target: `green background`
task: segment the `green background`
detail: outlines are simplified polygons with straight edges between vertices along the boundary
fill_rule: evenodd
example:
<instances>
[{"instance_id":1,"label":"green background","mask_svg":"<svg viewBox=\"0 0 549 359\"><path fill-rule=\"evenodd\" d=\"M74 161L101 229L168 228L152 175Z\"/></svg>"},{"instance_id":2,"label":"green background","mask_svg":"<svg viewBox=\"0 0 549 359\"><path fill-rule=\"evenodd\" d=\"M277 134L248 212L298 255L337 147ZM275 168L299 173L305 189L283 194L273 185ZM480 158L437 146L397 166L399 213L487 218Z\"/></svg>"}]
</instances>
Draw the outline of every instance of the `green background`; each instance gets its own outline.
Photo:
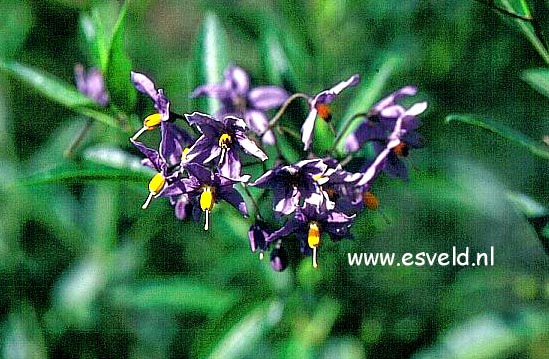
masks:
<instances>
[{"instance_id":1,"label":"green background","mask_svg":"<svg viewBox=\"0 0 549 359\"><path fill-rule=\"evenodd\" d=\"M124 26L115 27L120 7L117 2L0 0L0 52L0 244L0 349L4 358L416 358L549 358L549 263L542 244L549 234L538 235L525 216L546 217L547 211L533 203L549 206L547 147L540 140L549 133L548 66L515 20L475 1L318 1L129 1ZM320 268L313 269L309 260L292 253L290 268L279 274L249 250L247 231L251 222L226 205L218 204L212 215L212 229L207 234L198 223L177 220L166 200L155 200L147 211L142 210L150 174L131 167L139 156L126 139L153 110L151 100L133 91L126 68L147 73L166 91L174 110L182 114L213 107L216 103L188 99L192 88L208 80L221 79L223 67L233 62L249 71L254 85L275 84L312 95L358 72L362 78L359 88L346 90L333 106L335 126L401 86L418 85L418 99L429 101L428 111L421 116L425 147L410 154L410 182L380 177L373 187L380 200L380 211L362 213L353 226L354 240L333 243L326 239L320 251ZM71 159L63 154L87 121L84 110L73 104L72 92L30 85L15 62L49 74L72 88L74 64L105 67L108 61L112 107L100 113ZM347 252L451 252L453 248L487 253L494 246L494 267L425 266L421 267L349 267ZM110 53L91 48L79 24L87 22L104 27L106 40L115 29ZM444 121L451 113L470 114L503 126L510 140L466 123ZM530 8L543 30L548 30L546 1L530 1ZM537 156L516 142L508 127L527 135L543 155ZM496 2L520 14L528 14L523 1ZM298 132L303 116L287 116L283 122ZM302 156L299 143L290 141L293 156ZM157 134L146 134L148 144L157 143Z\"/></svg>"}]
</instances>

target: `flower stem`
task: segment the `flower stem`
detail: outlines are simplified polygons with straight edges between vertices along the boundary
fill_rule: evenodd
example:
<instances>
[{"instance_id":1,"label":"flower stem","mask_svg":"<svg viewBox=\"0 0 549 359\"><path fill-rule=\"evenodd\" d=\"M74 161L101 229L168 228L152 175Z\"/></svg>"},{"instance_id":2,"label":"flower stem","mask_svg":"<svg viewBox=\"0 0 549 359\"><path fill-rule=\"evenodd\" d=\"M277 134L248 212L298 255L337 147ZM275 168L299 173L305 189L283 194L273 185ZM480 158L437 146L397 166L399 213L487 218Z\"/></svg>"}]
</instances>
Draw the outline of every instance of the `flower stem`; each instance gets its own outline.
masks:
<instances>
[{"instance_id":1,"label":"flower stem","mask_svg":"<svg viewBox=\"0 0 549 359\"><path fill-rule=\"evenodd\" d=\"M251 193L247 185L245 184L243 184L244 190L248 197L249 197L253 207L254 207L256 213L256 217L261 220L264 220L263 217L260 212L259 206L257 202Z\"/></svg>"},{"instance_id":2,"label":"flower stem","mask_svg":"<svg viewBox=\"0 0 549 359\"><path fill-rule=\"evenodd\" d=\"M71 158L74 154L75 149L78 148L82 141L89 131L93 123L93 120L89 119L87 119L86 123L77 136L70 145L64 153L65 157L67 157Z\"/></svg>"},{"instance_id":3,"label":"flower stem","mask_svg":"<svg viewBox=\"0 0 549 359\"><path fill-rule=\"evenodd\" d=\"M285 133L291 136L296 139L296 140L301 141L301 139L300 135L296 132L292 130L287 127L283 126L277 126L276 128L279 132L280 133Z\"/></svg>"},{"instance_id":4,"label":"flower stem","mask_svg":"<svg viewBox=\"0 0 549 359\"><path fill-rule=\"evenodd\" d=\"M329 152L333 152L341 141L353 122L354 119L361 117L366 117L369 115L366 113L359 113L357 114L356 114L348 121L346 125L340 132L335 139L333 144L329 150Z\"/></svg>"},{"instance_id":5,"label":"flower stem","mask_svg":"<svg viewBox=\"0 0 549 359\"><path fill-rule=\"evenodd\" d=\"M284 103L279 110L275 115L269 122L269 124L267 130L273 128L277 123L281 117L284 113L291 102L298 98L304 98L308 100L311 98L307 95L302 93L297 93L292 95L284 102Z\"/></svg>"}]
</instances>

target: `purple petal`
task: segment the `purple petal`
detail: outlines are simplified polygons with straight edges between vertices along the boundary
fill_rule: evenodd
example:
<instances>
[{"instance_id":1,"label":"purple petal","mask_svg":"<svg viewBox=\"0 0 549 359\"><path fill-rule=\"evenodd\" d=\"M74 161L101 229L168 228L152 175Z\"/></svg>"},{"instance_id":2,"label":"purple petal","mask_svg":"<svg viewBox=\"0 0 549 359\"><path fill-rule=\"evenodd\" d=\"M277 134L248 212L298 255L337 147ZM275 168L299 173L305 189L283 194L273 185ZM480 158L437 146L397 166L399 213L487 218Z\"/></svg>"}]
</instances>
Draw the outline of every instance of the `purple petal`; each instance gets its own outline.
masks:
<instances>
[{"instance_id":1,"label":"purple petal","mask_svg":"<svg viewBox=\"0 0 549 359\"><path fill-rule=\"evenodd\" d=\"M274 145L276 142L276 138L273 131L269 130L265 132L261 139L262 139L262 142L267 145Z\"/></svg>"},{"instance_id":2,"label":"purple petal","mask_svg":"<svg viewBox=\"0 0 549 359\"><path fill-rule=\"evenodd\" d=\"M162 121L164 122L169 120L170 112L170 104L169 100L164 94L162 89L158 89L158 94L155 101L155 107L157 110L162 116Z\"/></svg>"},{"instance_id":3,"label":"purple petal","mask_svg":"<svg viewBox=\"0 0 549 359\"><path fill-rule=\"evenodd\" d=\"M395 119L402 115L406 110L401 106L399 105L392 105L382 109L379 113L380 117L385 118Z\"/></svg>"},{"instance_id":4,"label":"purple petal","mask_svg":"<svg viewBox=\"0 0 549 359\"><path fill-rule=\"evenodd\" d=\"M358 84L360 80L360 76L357 74L355 74L345 81L340 82L329 90L330 91L337 95L342 91L348 87L350 86L354 86Z\"/></svg>"},{"instance_id":5,"label":"purple petal","mask_svg":"<svg viewBox=\"0 0 549 359\"><path fill-rule=\"evenodd\" d=\"M388 156L387 160L383 169L385 173L392 177L396 178L400 178L406 181L408 180L408 172L406 167L403 161L397 156L392 152Z\"/></svg>"},{"instance_id":6,"label":"purple petal","mask_svg":"<svg viewBox=\"0 0 549 359\"><path fill-rule=\"evenodd\" d=\"M376 104L374 106L372 110L376 113L380 112L385 108L389 106L393 105L397 102L402 98L408 96L414 96L417 92L417 88L413 86L406 86L394 92L380 101Z\"/></svg>"},{"instance_id":7,"label":"purple petal","mask_svg":"<svg viewBox=\"0 0 549 359\"><path fill-rule=\"evenodd\" d=\"M258 158L264 161L268 159L267 155L258 147L256 143L241 134L236 134L236 138L238 142L245 152Z\"/></svg>"},{"instance_id":8,"label":"purple petal","mask_svg":"<svg viewBox=\"0 0 549 359\"><path fill-rule=\"evenodd\" d=\"M248 95L248 99L249 107L259 110L267 110L281 106L285 102L288 97L288 93L283 89L279 87L273 86L263 86L261 87L257 87L251 90Z\"/></svg>"},{"instance_id":9,"label":"purple petal","mask_svg":"<svg viewBox=\"0 0 549 359\"><path fill-rule=\"evenodd\" d=\"M255 110L247 110L245 114L245 120L249 128L254 132L261 135L267 130L268 126L268 120L266 116L263 112Z\"/></svg>"},{"instance_id":10,"label":"purple petal","mask_svg":"<svg viewBox=\"0 0 549 359\"><path fill-rule=\"evenodd\" d=\"M165 167L165 163L157 151L153 149L147 147L141 142L131 139L130 140L137 149L149 159L157 171L160 172L163 167Z\"/></svg>"},{"instance_id":11,"label":"purple petal","mask_svg":"<svg viewBox=\"0 0 549 359\"><path fill-rule=\"evenodd\" d=\"M266 172L261 176L254 182L249 185L254 186L256 186L260 188L264 188L262 186L266 185L267 183L273 179L276 175L275 171L271 170L269 170Z\"/></svg>"},{"instance_id":12,"label":"purple petal","mask_svg":"<svg viewBox=\"0 0 549 359\"><path fill-rule=\"evenodd\" d=\"M297 197L298 193L296 190L296 196L288 197L283 197L278 201L276 203L274 207L274 211L285 215L292 214L290 213L294 212L297 206Z\"/></svg>"},{"instance_id":13,"label":"purple petal","mask_svg":"<svg viewBox=\"0 0 549 359\"><path fill-rule=\"evenodd\" d=\"M312 107L308 115L301 128L302 137L302 141L304 144L304 151L307 151L309 148L312 140L317 112L316 108Z\"/></svg>"},{"instance_id":14,"label":"purple petal","mask_svg":"<svg viewBox=\"0 0 549 359\"><path fill-rule=\"evenodd\" d=\"M172 197L179 196L189 191L185 185L185 182L179 181L177 181L165 187L157 196L158 197Z\"/></svg>"},{"instance_id":15,"label":"purple petal","mask_svg":"<svg viewBox=\"0 0 549 359\"><path fill-rule=\"evenodd\" d=\"M348 79L337 84L333 87L320 93L315 97L314 102L314 106L317 103L325 103L327 104L332 102L339 93L345 89L350 86L354 86L358 83L360 79L359 75L353 75Z\"/></svg>"},{"instance_id":16,"label":"purple petal","mask_svg":"<svg viewBox=\"0 0 549 359\"><path fill-rule=\"evenodd\" d=\"M169 165L176 165L180 164L182 156L182 143L179 134L177 126L175 124L168 122L161 122L161 129L160 153L164 160Z\"/></svg>"},{"instance_id":17,"label":"purple petal","mask_svg":"<svg viewBox=\"0 0 549 359\"><path fill-rule=\"evenodd\" d=\"M232 116L227 116L223 118L222 122L226 130L230 129L231 130L238 133L239 132L246 132L248 128L244 119L238 117Z\"/></svg>"},{"instance_id":18,"label":"purple petal","mask_svg":"<svg viewBox=\"0 0 549 359\"><path fill-rule=\"evenodd\" d=\"M225 80L230 84L230 88L238 95L243 96L248 92L250 84L250 80L248 74L241 68L237 66L230 66L225 72Z\"/></svg>"},{"instance_id":19,"label":"purple petal","mask_svg":"<svg viewBox=\"0 0 549 359\"><path fill-rule=\"evenodd\" d=\"M152 99L156 102L158 95L157 91L154 84L148 77L143 74L131 71L131 80L137 90L148 95Z\"/></svg>"},{"instance_id":20,"label":"purple petal","mask_svg":"<svg viewBox=\"0 0 549 359\"><path fill-rule=\"evenodd\" d=\"M214 119L212 116L198 112L194 112L191 114L186 114L184 115L190 125L199 125L203 123L209 123L210 121L214 121Z\"/></svg>"},{"instance_id":21,"label":"purple petal","mask_svg":"<svg viewBox=\"0 0 549 359\"><path fill-rule=\"evenodd\" d=\"M216 158L221 154L221 148L218 146L216 138L209 137L202 135L190 148L185 158L185 163L196 162L207 163Z\"/></svg>"},{"instance_id":22,"label":"purple petal","mask_svg":"<svg viewBox=\"0 0 549 359\"><path fill-rule=\"evenodd\" d=\"M224 85L220 84L207 84L198 87L191 93L190 97L197 97L204 96L213 98L224 99L230 97L230 93Z\"/></svg>"},{"instance_id":23,"label":"purple petal","mask_svg":"<svg viewBox=\"0 0 549 359\"><path fill-rule=\"evenodd\" d=\"M214 181L214 175L212 171L201 165L194 163L192 163L185 166L186 171L192 176L196 178L199 182L201 184L211 185Z\"/></svg>"},{"instance_id":24,"label":"purple petal","mask_svg":"<svg viewBox=\"0 0 549 359\"><path fill-rule=\"evenodd\" d=\"M267 242L272 242L276 240L287 236L301 229L303 229L303 225L297 221L293 218L290 218L285 224L283 227L278 230L274 232L267 238Z\"/></svg>"},{"instance_id":25,"label":"purple petal","mask_svg":"<svg viewBox=\"0 0 549 359\"><path fill-rule=\"evenodd\" d=\"M226 149L225 155L220 164L219 163L220 171L219 169L221 175L230 178L240 178L241 170L241 163L237 152L235 148Z\"/></svg>"},{"instance_id":26,"label":"purple petal","mask_svg":"<svg viewBox=\"0 0 549 359\"><path fill-rule=\"evenodd\" d=\"M231 205L237 209L246 217L248 217L248 214L246 204L238 191L231 187L229 188L225 187L220 193L219 198L224 200L231 204Z\"/></svg>"},{"instance_id":27,"label":"purple petal","mask_svg":"<svg viewBox=\"0 0 549 359\"><path fill-rule=\"evenodd\" d=\"M182 220L186 219L189 215L192 209L191 206L192 206L191 201L188 195L187 194L183 194L177 198L175 205L175 213L176 217L180 220Z\"/></svg>"},{"instance_id":28,"label":"purple petal","mask_svg":"<svg viewBox=\"0 0 549 359\"><path fill-rule=\"evenodd\" d=\"M78 90L85 95L96 102L101 106L105 107L108 103L108 96L105 88L104 79L101 73L98 69L94 68L89 69L87 73L85 71L82 65L79 64L75 66L75 78Z\"/></svg>"}]
</instances>

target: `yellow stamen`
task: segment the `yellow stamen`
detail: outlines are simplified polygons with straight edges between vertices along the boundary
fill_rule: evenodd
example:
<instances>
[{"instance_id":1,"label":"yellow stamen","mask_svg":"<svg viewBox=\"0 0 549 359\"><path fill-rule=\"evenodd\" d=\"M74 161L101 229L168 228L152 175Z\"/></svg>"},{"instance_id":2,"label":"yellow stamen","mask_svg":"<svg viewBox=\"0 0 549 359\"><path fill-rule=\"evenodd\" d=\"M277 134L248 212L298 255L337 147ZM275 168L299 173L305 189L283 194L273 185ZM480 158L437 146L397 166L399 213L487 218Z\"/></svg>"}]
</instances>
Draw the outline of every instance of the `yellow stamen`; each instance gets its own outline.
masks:
<instances>
[{"instance_id":1,"label":"yellow stamen","mask_svg":"<svg viewBox=\"0 0 549 359\"><path fill-rule=\"evenodd\" d=\"M232 139L230 135L226 133L225 133L221 135L218 142L219 147L224 148L228 148L230 143L232 143Z\"/></svg>"},{"instance_id":2,"label":"yellow stamen","mask_svg":"<svg viewBox=\"0 0 549 359\"><path fill-rule=\"evenodd\" d=\"M149 190L150 192L145 202L141 208L146 209L150 203L153 197L157 194L164 188L166 181L164 177L161 173L158 173L152 177L148 185Z\"/></svg>"},{"instance_id":3,"label":"yellow stamen","mask_svg":"<svg viewBox=\"0 0 549 359\"><path fill-rule=\"evenodd\" d=\"M205 211L206 220L205 221L205 225L204 229L207 230L209 229L209 216L210 212L213 208L215 202L215 198L213 188L210 186L205 186L201 195L200 196L200 206L203 211Z\"/></svg>"},{"instance_id":4,"label":"yellow stamen","mask_svg":"<svg viewBox=\"0 0 549 359\"><path fill-rule=\"evenodd\" d=\"M144 120L144 127L147 127L148 130L151 130L159 126L162 121L162 115L158 113L157 113L147 116Z\"/></svg>"},{"instance_id":5,"label":"yellow stamen","mask_svg":"<svg viewBox=\"0 0 549 359\"><path fill-rule=\"evenodd\" d=\"M320 238L321 236L319 227L317 223L312 221L309 225L308 236L307 238L309 247L313 250L313 267L316 268L318 267L317 258L317 249L320 244Z\"/></svg>"},{"instance_id":6,"label":"yellow stamen","mask_svg":"<svg viewBox=\"0 0 549 359\"><path fill-rule=\"evenodd\" d=\"M321 174L316 174L318 175L313 175L312 179L317 182L323 178L323 175Z\"/></svg>"},{"instance_id":7,"label":"yellow stamen","mask_svg":"<svg viewBox=\"0 0 549 359\"><path fill-rule=\"evenodd\" d=\"M138 137L146 131L151 130L152 130L159 126L162 120L162 115L158 113L157 113L149 115L145 118L143 122L143 126L132 138L132 140L136 141Z\"/></svg>"},{"instance_id":8,"label":"yellow stamen","mask_svg":"<svg viewBox=\"0 0 549 359\"><path fill-rule=\"evenodd\" d=\"M186 159L187 154L189 153L190 149L189 147L185 147L182 151L182 161L185 161Z\"/></svg>"}]
</instances>

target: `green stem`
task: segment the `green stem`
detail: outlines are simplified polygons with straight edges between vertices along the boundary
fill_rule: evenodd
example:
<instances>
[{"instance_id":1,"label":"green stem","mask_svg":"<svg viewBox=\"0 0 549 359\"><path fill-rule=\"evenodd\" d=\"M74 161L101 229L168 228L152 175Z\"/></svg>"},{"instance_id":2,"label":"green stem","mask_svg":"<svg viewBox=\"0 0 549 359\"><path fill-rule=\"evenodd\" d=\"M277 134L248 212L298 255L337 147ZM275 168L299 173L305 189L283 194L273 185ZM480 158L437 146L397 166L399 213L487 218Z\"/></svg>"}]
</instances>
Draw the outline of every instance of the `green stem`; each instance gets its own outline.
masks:
<instances>
[{"instance_id":1,"label":"green stem","mask_svg":"<svg viewBox=\"0 0 549 359\"><path fill-rule=\"evenodd\" d=\"M301 136L296 132L284 126L277 126L276 128L279 133L284 133L288 134L294 138L299 141L301 141Z\"/></svg>"},{"instance_id":2,"label":"green stem","mask_svg":"<svg viewBox=\"0 0 549 359\"><path fill-rule=\"evenodd\" d=\"M343 138L344 135L353 123L353 120L360 117L366 117L369 115L366 113L360 113L356 114L347 122L345 126L340 132L337 136L328 152L333 152L337 147L339 143Z\"/></svg>"},{"instance_id":3,"label":"green stem","mask_svg":"<svg viewBox=\"0 0 549 359\"><path fill-rule=\"evenodd\" d=\"M65 152L65 154L64 152L65 157L71 158L74 154L75 149L78 148L82 141L89 131L93 123L93 120L88 118L84 126L77 136L72 142Z\"/></svg>"},{"instance_id":4,"label":"green stem","mask_svg":"<svg viewBox=\"0 0 549 359\"><path fill-rule=\"evenodd\" d=\"M252 203L253 208L254 207L256 214L256 218L261 219L259 220L264 220L263 217L260 212L259 206L257 202L249 190L247 184L243 184L244 190L247 195Z\"/></svg>"},{"instance_id":5,"label":"green stem","mask_svg":"<svg viewBox=\"0 0 549 359\"><path fill-rule=\"evenodd\" d=\"M284 103L279 110L275 115L269 122L269 124L268 129L272 129L277 123L281 117L284 113L291 102L298 98L304 98L308 100L311 98L307 95L302 93L296 93L289 97Z\"/></svg>"}]
</instances>

